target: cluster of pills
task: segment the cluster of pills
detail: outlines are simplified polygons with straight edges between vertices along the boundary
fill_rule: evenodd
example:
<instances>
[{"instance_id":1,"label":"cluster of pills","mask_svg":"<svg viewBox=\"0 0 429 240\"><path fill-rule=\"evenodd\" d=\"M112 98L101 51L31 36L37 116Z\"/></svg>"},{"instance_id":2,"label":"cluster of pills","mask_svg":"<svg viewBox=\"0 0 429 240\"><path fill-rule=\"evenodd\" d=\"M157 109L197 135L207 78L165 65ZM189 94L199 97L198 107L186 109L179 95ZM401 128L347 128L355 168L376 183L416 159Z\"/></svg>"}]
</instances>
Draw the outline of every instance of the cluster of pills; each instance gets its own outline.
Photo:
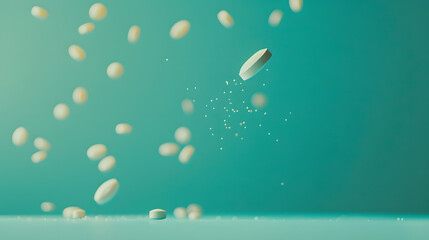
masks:
<instances>
[{"instance_id":1,"label":"cluster of pills","mask_svg":"<svg viewBox=\"0 0 429 240\"><path fill-rule=\"evenodd\" d=\"M159 148L159 152L161 156L171 156L175 155L179 152L180 148L178 144L176 143L182 144L183 145L188 144L191 139L191 131L186 127L178 127L173 135L177 143L170 142L165 143L161 144ZM185 164L189 162L195 151L195 148L191 145L186 145L180 152L178 158L181 163Z\"/></svg>"}]
</instances>

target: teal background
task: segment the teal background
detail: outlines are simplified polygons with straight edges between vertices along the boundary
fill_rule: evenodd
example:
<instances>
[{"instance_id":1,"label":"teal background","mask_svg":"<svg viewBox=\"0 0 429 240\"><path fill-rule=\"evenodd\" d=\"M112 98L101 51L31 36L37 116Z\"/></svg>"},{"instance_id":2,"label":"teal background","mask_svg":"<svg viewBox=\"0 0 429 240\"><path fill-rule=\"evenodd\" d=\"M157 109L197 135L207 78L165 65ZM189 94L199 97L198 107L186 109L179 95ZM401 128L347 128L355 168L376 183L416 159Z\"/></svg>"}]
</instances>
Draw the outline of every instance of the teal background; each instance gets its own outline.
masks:
<instances>
[{"instance_id":1,"label":"teal background","mask_svg":"<svg viewBox=\"0 0 429 240\"><path fill-rule=\"evenodd\" d=\"M299 13L290 12L287 1L196 1L102 1L108 8L107 19L96 23L95 32L82 36L76 31L79 25L89 21L88 10L93 1L23 1L1 0L0 5L0 214L39 214L41 201L53 201L59 210L70 205L80 206L90 214L108 213L139 214L158 207L168 210L194 202L201 204L207 212L364 212L387 213L429 213L429 160L428 58L429 54L429 1L378 0L370 1L304 1L303 11ZM160 157L157 148L162 142L173 141L174 129L184 125L191 129L196 153L187 165L180 164L176 157ZM226 115L221 109L228 104L222 92L231 89L234 102L249 101L252 93L261 91L267 94L269 101L266 117L261 112L250 114L243 111L232 116L233 132L222 128ZM246 59L261 48L268 48L274 54L265 68L255 77L238 86L225 86L225 81L239 80L238 71ZM114 170L105 174L98 172L95 162L86 159L86 149L94 143L104 143L119 162ZM104 181L116 177L121 185L118 195L106 205L99 206L91 199L97 187ZM35 151L31 141L38 136L48 139L53 146L45 161L35 166L29 158ZM171 26L180 19L189 19L192 28L185 38L173 41L168 34ZM11 133L19 126L25 126L31 135L27 144L16 148L11 141ZM118 80L110 80L105 73L107 65L115 60L124 64L125 74ZM55 120L51 110L59 102L69 104L71 111L70 117L64 121ZM84 86L89 92L89 101L81 106L73 103L71 95L77 86ZM235 18L235 25L231 30L221 26L215 14L224 8ZM69 57L67 50L72 43L85 49L88 59L77 63ZM282 9L285 17L277 28L269 27L267 19L273 9ZM138 44L127 43L128 28L135 23L143 29ZM46 20L37 20L29 14L34 4L46 8L51 16ZM116 136L114 128L118 122L129 122L134 128L132 135ZM196 99L194 115L184 115L179 104L185 98ZM216 110L210 110L204 106L217 97ZM247 129L239 128L239 121L246 121ZM235 128L244 139L234 136Z\"/></svg>"}]
</instances>

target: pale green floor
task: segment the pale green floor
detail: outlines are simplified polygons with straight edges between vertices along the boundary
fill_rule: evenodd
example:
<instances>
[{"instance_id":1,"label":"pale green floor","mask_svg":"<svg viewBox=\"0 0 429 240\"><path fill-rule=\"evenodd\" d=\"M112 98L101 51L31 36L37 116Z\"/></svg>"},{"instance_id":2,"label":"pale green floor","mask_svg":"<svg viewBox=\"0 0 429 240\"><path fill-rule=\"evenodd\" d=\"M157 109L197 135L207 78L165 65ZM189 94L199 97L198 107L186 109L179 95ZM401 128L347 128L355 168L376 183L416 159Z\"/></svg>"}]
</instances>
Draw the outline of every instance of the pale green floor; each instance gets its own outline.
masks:
<instances>
[{"instance_id":1,"label":"pale green floor","mask_svg":"<svg viewBox=\"0 0 429 240\"><path fill-rule=\"evenodd\" d=\"M429 239L429 217L409 216L376 216L372 215L354 216L315 215L301 216L275 215L265 216L234 215L207 216L198 220L179 220L170 217L164 220L150 220L145 215L130 216L90 216L83 219L72 220L63 218L59 216L0 216L0 239L41 239L45 240L92 239L106 240L113 239L197 239L201 240L212 239L277 239L345 239L349 240L358 239ZM397 217L405 218L398 221Z\"/></svg>"}]
</instances>

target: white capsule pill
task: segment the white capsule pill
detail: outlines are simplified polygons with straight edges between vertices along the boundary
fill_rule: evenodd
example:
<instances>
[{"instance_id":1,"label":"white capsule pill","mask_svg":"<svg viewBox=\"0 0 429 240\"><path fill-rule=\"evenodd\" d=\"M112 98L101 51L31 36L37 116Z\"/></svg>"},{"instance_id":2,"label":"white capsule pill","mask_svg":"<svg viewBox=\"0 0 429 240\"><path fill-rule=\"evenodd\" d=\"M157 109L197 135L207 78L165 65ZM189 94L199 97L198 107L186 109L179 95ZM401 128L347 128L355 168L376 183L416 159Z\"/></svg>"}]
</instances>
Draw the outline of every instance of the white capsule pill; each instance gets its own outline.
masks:
<instances>
[{"instance_id":1,"label":"white capsule pill","mask_svg":"<svg viewBox=\"0 0 429 240\"><path fill-rule=\"evenodd\" d=\"M272 11L272 12L269 17L268 21L270 26L275 27L279 25L281 21L283 16L283 12L282 11L277 9L277 10Z\"/></svg>"},{"instance_id":2,"label":"white capsule pill","mask_svg":"<svg viewBox=\"0 0 429 240\"><path fill-rule=\"evenodd\" d=\"M78 208L80 209L76 209L71 212L71 218L82 218L86 216L86 214L85 210Z\"/></svg>"},{"instance_id":3,"label":"white capsule pill","mask_svg":"<svg viewBox=\"0 0 429 240\"><path fill-rule=\"evenodd\" d=\"M37 6L33 6L31 10L31 14L35 17L41 19L46 19L48 16L48 11L43 8Z\"/></svg>"},{"instance_id":4,"label":"white capsule pill","mask_svg":"<svg viewBox=\"0 0 429 240\"><path fill-rule=\"evenodd\" d=\"M190 22L186 20L183 20L179 21L173 25L170 31L170 37L174 39L179 39L183 37L189 32L190 28Z\"/></svg>"},{"instance_id":5,"label":"white capsule pill","mask_svg":"<svg viewBox=\"0 0 429 240\"><path fill-rule=\"evenodd\" d=\"M79 34L83 35L91 32L95 29L95 25L92 23L86 23L81 25L80 25L78 29Z\"/></svg>"},{"instance_id":6,"label":"white capsule pill","mask_svg":"<svg viewBox=\"0 0 429 240\"><path fill-rule=\"evenodd\" d=\"M177 154L179 150L179 146L175 143L164 143L159 147L159 151L160 155L165 156L171 156Z\"/></svg>"},{"instance_id":7,"label":"white capsule pill","mask_svg":"<svg viewBox=\"0 0 429 240\"><path fill-rule=\"evenodd\" d=\"M187 208L188 215L189 214L194 212L198 212L202 213L202 211L203 211L201 206L197 204L189 204Z\"/></svg>"},{"instance_id":8,"label":"white capsule pill","mask_svg":"<svg viewBox=\"0 0 429 240\"><path fill-rule=\"evenodd\" d=\"M181 144L185 144L189 142L191 138L191 131L186 127L179 127L175 132L174 136L175 136L176 141Z\"/></svg>"},{"instance_id":9,"label":"white capsule pill","mask_svg":"<svg viewBox=\"0 0 429 240\"><path fill-rule=\"evenodd\" d=\"M88 148L87 153L88 158L91 160L97 160L104 156L107 152L107 147L103 144L95 144Z\"/></svg>"},{"instance_id":10,"label":"white capsule pill","mask_svg":"<svg viewBox=\"0 0 429 240\"><path fill-rule=\"evenodd\" d=\"M114 168L116 164L116 159L112 156L108 156L104 158L99 162L98 167L99 171L103 172L107 172Z\"/></svg>"},{"instance_id":11,"label":"white capsule pill","mask_svg":"<svg viewBox=\"0 0 429 240\"><path fill-rule=\"evenodd\" d=\"M47 155L48 154L44 151L40 151L35 153L31 156L31 159L33 163L38 163L46 159Z\"/></svg>"},{"instance_id":12,"label":"white capsule pill","mask_svg":"<svg viewBox=\"0 0 429 240\"><path fill-rule=\"evenodd\" d=\"M252 77L257 74L259 70L261 70L267 61L269 60L272 55L268 49L262 49L258 51L247 60L242 66L239 73L240 77L244 80L246 80Z\"/></svg>"},{"instance_id":13,"label":"white capsule pill","mask_svg":"<svg viewBox=\"0 0 429 240\"><path fill-rule=\"evenodd\" d=\"M184 147L180 153L178 157L179 161L184 164L188 163L190 159L194 153L195 152L195 148L193 146L189 145L185 147Z\"/></svg>"},{"instance_id":14,"label":"white capsule pill","mask_svg":"<svg viewBox=\"0 0 429 240\"><path fill-rule=\"evenodd\" d=\"M117 180L113 178L105 182L97 189L95 194L94 197L95 202L100 205L104 204L111 200L116 194L118 190L119 186L119 184Z\"/></svg>"},{"instance_id":15,"label":"white capsule pill","mask_svg":"<svg viewBox=\"0 0 429 240\"><path fill-rule=\"evenodd\" d=\"M72 207L68 207L63 210L63 216L66 218L71 218L72 216L73 211L81 209L79 207L71 206Z\"/></svg>"},{"instance_id":16,"label":"white capsule pill","mask_svg":"<svg viewBox=\"0 0 429 240\"><path fill-rule=\"evenodd\" d=\"M51 211L55 210L55 204L51 202L43 202L41 205L41 210L44 212L53 212Z\"/></svg>"},{"instance_id":17,"label":"white capsule pill","mask_svg":"<svg viewBox=\"0 0 429 240\"><path fill-rule=\"evenodd\" d=\"M106 17L107 13L107 8L101 3L96 3L92 5L89 10L89 15L92 20L96 20L97 21L102 20Z\"/></svg>"},{"instance_id":18,"label":"white capsule pill","mask_svg":"<svg viewBox=\"0 0 429 240\"><path fill-rule=\"evenodd\" d=\"M66 104L62 103L55 105L53 112L54 117L59 120L63 120L67 118L68 117L70 112L69 108Z\"/></svg>"},{"instance_id":19,"label":"white capsule pill","mask_svg":"<svg viewBox=\"0 0 429 240\"><path fill-rule=\"evenodd\" d=\"M185 208L183 207L178 207L176 208L175 208L173 213L175 214L173 215L177 218L185 218L187 217L187 213Z\"/></svg>"},{"instance_id":20,"label":"white capsule pill","mask_svg":"<svg viewBox=\"0 0 429 240\"><path fill-rule=\"evenodd\" d=\"M193 113L194 109L194 107L193 102L189 99L184 99L182 102L181 107L182 105L182 109L185 114L189 114Z\"/></svg>"},{"instance_id":21,"label":"white capsule pill","mask_svg":"<svg viewBox=\"0 0 429 240\"><path fill-rule=\"evenodd\" d=\"M139 26L135 25L131 27L130 28L128 32L128 41L131 43L135 43L139 40L140 34L141 31Z\"/></svg>"},{"instance_id":22,"label":"white capsule pill","mask_svg":"<svg viewBox=\"0 0 429 240\"><path fill-rule=\"evenodd\" d=\"M165 219L166 217L166 211L161 209L154 209L149 212L149 218L158 220Z\"/></svg>"},{"instance_id":23,"label":"white capsule pill","mask_svg":"<svg viewBox=\"0 0 429 240\"><path fill-rule=\"evenodd\" d=\"M115 79L119 78L123 75L124 71L124 70L123 66L119 63L118 62L114 62L109 65L107 69L107 74L111 79Z\"/></svg>"},{"instance_id":24,"label":"white capsule pill","mask_svg":"<svg viewBox=\"0 0 429 240\"><path fill-rule=\"evenodd\" d=\"M71 58L77 61L81 61L85 59L86 58L86 54L84 50L80 47L76 45L71 45L68 50L69 54Z\"/></svg>"},{"instance_id":25,"label":"white capsule pill","mask_svg":"<svg viewBox=\"0 0 429 240\"><path fill-rule=\"evenodd\" d=\"M82 87L77 87L73 92L72 96L73 100L76 104L84 104L86 102L88 98L88 94L86 89Z\"/></svg>"},{"instance_id":26,"label":"white capsule pill","mask_svg":"<svg viewBox=\"0 0 429 240\"><path fill-rule=\"evenodd\" d=\"M234 20L230 14L226 11L225 10L221 10L217 15L217 17L220 22L223 26L227 28L231 28L234 24Z\"/></svg>"},{"instance_id":27,"label":"white capsule pill","mask_svg":"<svg viewBox=\"0 0 429 240\"><path fill-rule=\"evenodd\" d=\"M13 132L12 137L12 143L16 146L21 146L25 144L28 138L28 134L27 130L23 127L19 127Z\"/></svg>"},{"instance_id":28,"label":"white capsule pill","mask_svg":"<svg viewBox=\"0 0 429 240\"><path fill-rule=\"evenodd\" d=\"M195 220L200 218L202 214L201 212L192 212L188 214L188 218L191 220Z\"/></svg>"},{"instance_id":29,"label":"white capsule pill","mask_svg":"<svg viewBox=\"0 0 429 240\"><path fill-rule=\"evenodd\" d=\"M251 98L251 103L253 107L258 108L264 108L266 106L267 102L267 98L265 94L257 92L258 93L254 93Z\"/></svg>"},{"instance_id":30,"label":"white capsule pill","mask_svg":"<svg viewBox=\"0 0 429 240\"><path fill-rule=\"evenodd\" d=\"M292 11L296 12L300 12L302 9L303 4L303 0L289 0L289 4Z\"/></svg>"},{"instance_id":31,"label":"white capsule pill","mask_svg":"<svg viewBox=\"0 0 429 240\"><path fill-rule=\"evenodd\" d=\"M127 134L131 133L132 129L132 126L128 124L124 123L121 123L116 125L115 130L117 134Z\"/></svg>"},{"instance_id":32,"label":"white capsule pill","mask_svg":"<svg viewBox=\"0 0 429 240\"><path fill-rule=\"evenodd\" d=\"M40 150L49 150L51 147L50 143L45 139L40 137L37 137L34 141L33 143L36 148Z\"/></svg>"}]
</instances>

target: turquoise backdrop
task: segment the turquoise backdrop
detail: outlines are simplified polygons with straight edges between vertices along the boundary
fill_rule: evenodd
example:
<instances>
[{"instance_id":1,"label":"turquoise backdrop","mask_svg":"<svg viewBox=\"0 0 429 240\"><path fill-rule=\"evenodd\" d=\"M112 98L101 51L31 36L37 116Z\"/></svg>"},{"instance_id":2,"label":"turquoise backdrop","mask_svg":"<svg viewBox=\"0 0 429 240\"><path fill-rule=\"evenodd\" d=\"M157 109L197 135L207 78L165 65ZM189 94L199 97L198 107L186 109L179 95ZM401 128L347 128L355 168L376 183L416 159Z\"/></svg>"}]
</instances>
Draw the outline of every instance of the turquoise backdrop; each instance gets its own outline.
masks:
<instances>
[{"instance_id":1,"label":"turquoise backdrop","mask_svg":"<svg viewBox=\"0 0 429 240\"><path fill-rule=\"evenodd\" d=\"M107 19L95 23L95 31L86 35L78 35L77 26L90 21L87 10L95 1L1 0L0 9L0 214L41 214L40 202L51 201L57 205L56 215L66 206L75 205L85 208L88 214L140 214L154 208L172 209L195 202L201 204L207 212L362 212L385 213L429 213L429 93L429 1L405 1L397 0L305 1L302 13L292 13L286 1L217 0L213 1L190 0L186 1L102 1L108 8ZM189 126L193 135L191 143L197 149L189 164L183 165L175 157L161 157L158 153L159 144L174 140L174 130L180 126ZM246 59L261 48L267 48L274 54L264 69L245 83L238 76L239 69ZM117 167L109 173L98 172L97 163L86 158L86 148L97 143L107 144L108 152L117 158ZM114 177L121 184L117 196L106 205L98 206L93 200L93 195L100 183ZM36 151L31 142L38 136L48 139L52 146L45 161L38 164L31 163L30 156ZM184 39L174 40L169 37L169 28L180 19L190 20L191 30ZM254 92L265 92L269 102L265 109L251 113L245 111ZM29 130L29 141L22 147L15 147L11 141L12 132L21 125ZM110 80L106 74L107 65L115 61L121 62L126 70L119 80ZM89 92L88 102L83 105L75 105L70 97L77 86L84 86ZM60 102L69 104L71 113L65 121L57 121L52 114L53 107ZM235 26L227 30L217 21L216 13L225 8L235 19ZM73 43L85 49L88 57L80 63L69 58L67 49ZM268 26L268 16L273 9L283 9L284 17L279 27ZM127 31L134 24L142 28L140 41L134 45L127 42ZM30 10L35 4L46 8L50 14L48 20L40 20L30 16ZM120 136L114 132L115 125L121 122L130 123L134 129L130 135ZM191 115L183 114L180 102L186 98L195 99L195 112ZM239 109L238 113L224 111L223 107ZM224 120L232 127L225 130Z\"/></svg>"}]
</instances>

